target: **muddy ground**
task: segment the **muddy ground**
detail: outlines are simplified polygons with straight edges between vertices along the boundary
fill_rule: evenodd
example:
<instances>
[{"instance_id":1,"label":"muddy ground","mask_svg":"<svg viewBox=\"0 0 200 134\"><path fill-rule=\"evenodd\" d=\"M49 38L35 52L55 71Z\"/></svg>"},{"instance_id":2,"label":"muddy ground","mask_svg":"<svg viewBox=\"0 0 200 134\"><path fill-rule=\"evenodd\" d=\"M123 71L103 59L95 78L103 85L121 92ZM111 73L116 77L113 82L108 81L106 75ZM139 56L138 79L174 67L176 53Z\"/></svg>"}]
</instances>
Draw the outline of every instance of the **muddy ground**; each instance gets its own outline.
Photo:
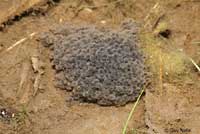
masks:
<instances>
[{"instance_id":1,"label":"muddy ground","mask_svg":"<svg viewBox=\"0 0 200 134\"><path fill-rule=\"evenodd\" d=\"M198 71L192 63L191 58L199 65L200 63L200 48L199 44L200 38L200 2L196 1L182 0L175 1L171 0L167 1L157 0L126 0L122 1L108 0L74 0L46 1L32 0L28 2L25 0L18 2L14 0L10 1L4 0L0 2L1 11L0 16L1 23L0 42L0 109L5 109L8 116L3 116L1 110L0 125L0 134L118 134L122 133L122 129L132 107L133 103L128 104L122 107L103 107L93 104L73 102L68 102L69 94L65 91L61 90L54 87L54 71L51 66L49 59L49 51L41 45L37 39L42 32L47 30L57 24L68 21L79 24L82 23L94 24L98 26L106 26L114 28L120 24L125 18L132 18L139 22L141 26L140 34L142 47L149 58L147 63L150 67L152 74L152 84L145 90L145 94L140 101L128 126L128 133L149 134L199 134L200 130L200 102L199 98L200 92L200 76Z\"/></svg>"}]
</instances>

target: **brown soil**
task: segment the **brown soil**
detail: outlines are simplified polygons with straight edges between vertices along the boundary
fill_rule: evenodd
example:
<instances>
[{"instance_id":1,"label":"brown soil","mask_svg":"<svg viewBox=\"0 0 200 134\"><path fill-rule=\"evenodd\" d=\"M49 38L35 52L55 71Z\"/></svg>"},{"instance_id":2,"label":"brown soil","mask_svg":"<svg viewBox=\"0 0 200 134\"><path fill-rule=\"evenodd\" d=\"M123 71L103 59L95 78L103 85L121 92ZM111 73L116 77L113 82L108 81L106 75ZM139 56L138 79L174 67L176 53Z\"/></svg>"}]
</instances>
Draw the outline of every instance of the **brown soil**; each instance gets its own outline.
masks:
<instances>
[{"instance_id":1,"label":"brown soil","mask_svg":"<svg viewBox=\"0 0 200 134\"><path fill-rule=\"evenodd\" d=\"M167 51L180 50L195 61L199 62L200 49L199 44L194 42L199 41L200 33L200 2L184 1L176 1L170 0L166 2L154 0L127 0L132 7L104 6L109 5L106 0L62 0L58 3L43 5L40 9L45 12L41 14L31 14L24 16L17 20L10 18L32 7L30 3L18 12L20 6L27 2L26 0L17 6L13 6L9 1L3 0L0 4L1 10L0 17L1 23L9 19L12 21L12 25L7 25L0 33L0 103L0 109L4 108L12 113L15 113L15 117L0 118L0 134L56 134L120 134L133 104L129 104L123 107L101 107L97 105L67 101L69 94L65 91L54 88L54 71L52 68L48 57L49 51L41 46L37 39L40 33L59 23L63 23L67 21L78 23L84 22L99 25L105 25L110 27L114 27L127 17L132 17L143 25L146 24L145 16L148 18L150 25L147 25L148 32L152 30L151 26L156 25L162 21L168 23L168 28L171 32L169 39L164 39L165 46L161 48ZM200 91L200 78L197 71L189 61L187 68L188 69L186 74L175 76L168 76L161 73L157 76L153 75L152 85L146 92L136 109L128 127L130 133L136 130L140 133L161 134L198 134L200 129L200 103L199 99ZM157 2L163 9L158 13L154 12L153 8ZM10 47L25 37L25 41L10 49ZM12 14L7 15L8 9L13 10ZM31 0L35 4L40 0ZM32 32L36 35L31 36Z\"/></svg>"}]
</instances>

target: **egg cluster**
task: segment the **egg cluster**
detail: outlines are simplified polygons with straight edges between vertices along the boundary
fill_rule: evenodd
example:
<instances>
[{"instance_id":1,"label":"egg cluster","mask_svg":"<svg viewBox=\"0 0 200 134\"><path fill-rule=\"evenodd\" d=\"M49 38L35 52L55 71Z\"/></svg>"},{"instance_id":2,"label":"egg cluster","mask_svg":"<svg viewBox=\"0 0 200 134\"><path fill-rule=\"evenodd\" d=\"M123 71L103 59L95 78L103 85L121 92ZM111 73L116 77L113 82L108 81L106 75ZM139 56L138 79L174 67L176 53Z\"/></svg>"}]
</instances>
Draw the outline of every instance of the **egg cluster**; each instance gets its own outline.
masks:
<instances>
[{"instance_id":1,"label":"egg cluster","mask_svg":"<svg viewBox=\"0 0 200 134\"><path fill-rule=\"evenodd\" d=\"M121 28L115 31L113 30L103 28L101 29L91 25L79 26L69 24L65 24L52 29L48 33L44 33L41 37L42 44L52 50L51 60L54 67L56 71L56 75L55 77L57 82L56 86L60 88L72 91L72 97L74 100L78 100L82 102L89 102L96 103L100 105L123 105L130 101L134 101L142 89L146 82L146 72L144 62L144 58L142 54L139 50L137 43L136 34L137 28L133 21L127 21L122 24Z\"/></svg>"}]
</instances>

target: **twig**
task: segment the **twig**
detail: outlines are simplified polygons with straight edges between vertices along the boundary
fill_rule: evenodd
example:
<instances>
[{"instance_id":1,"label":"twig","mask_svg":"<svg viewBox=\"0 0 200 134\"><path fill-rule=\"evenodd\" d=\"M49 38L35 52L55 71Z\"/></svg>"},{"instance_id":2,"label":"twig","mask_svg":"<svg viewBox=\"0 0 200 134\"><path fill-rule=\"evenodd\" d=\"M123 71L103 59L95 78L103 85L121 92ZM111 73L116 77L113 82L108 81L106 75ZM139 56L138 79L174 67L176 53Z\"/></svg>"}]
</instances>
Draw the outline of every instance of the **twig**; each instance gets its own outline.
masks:
<instances>
[{"instance_id":1,"label":"twig","mask_svg":"<svg viewBox=\"0 0 200 134\"><path fill-rule=\"evenodd\" d=\"M33 84L34 91L33 92L33 96L37 96L36 95L38 91L41 79L41 74L37 74L36 78L35 76L34 86Z\"/></svg>"},{"instance_id":2,"label":"twig","mask_svg":"<svg viewBox=\"0 0 200 134\"><path fill-rule=\"evenodd\" d=\"M131 110L125 124L123 128L122 134L126 134L127 129L128 125L129 122L132 116L134 111L135 111L135 109L138 104L141 97L144 92L144 89L142 89L142 90L136 101Z\"/></svg>"},{"instance_id":3,"label":"twig","mask_svg":"<svg viewBox=\"0 0 200 134\"><path fill-rule=\"evenodd\" d=\"M26 88L25 90L24 85L28 79L28 77L27 79L30 69L30 67L29 62L24 62L22 66L22 70L20 78L21 76L21 78L18 90L17 91L17 96L18 98L22 97L22 96L25 92Z\"/></svg>"}]
</instances>

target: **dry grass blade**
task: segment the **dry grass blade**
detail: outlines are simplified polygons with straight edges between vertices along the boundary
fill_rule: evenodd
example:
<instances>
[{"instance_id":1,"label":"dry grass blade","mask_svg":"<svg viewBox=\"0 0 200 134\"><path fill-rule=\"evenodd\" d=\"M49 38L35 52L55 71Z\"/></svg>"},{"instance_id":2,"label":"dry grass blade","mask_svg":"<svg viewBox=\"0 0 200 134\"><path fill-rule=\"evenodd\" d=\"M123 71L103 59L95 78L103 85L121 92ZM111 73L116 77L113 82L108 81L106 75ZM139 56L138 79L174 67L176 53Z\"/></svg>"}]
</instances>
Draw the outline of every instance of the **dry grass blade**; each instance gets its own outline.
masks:
<instances>
[{"instance_id":1,"label":"dry grass blade","mask_svg":"<svg viewBox=\"0 0 200 134\"><path fill-rule=\"evenodd\" d=\"M194 60L190 58L190 60L197 69L200 73L200 68Z\"/></svg>"},{"instance_id":2,"label":"dry grass blade","mask_svg":"<svg viewBox=\"0 0 200 134\"><path fill-rule=\"evenodd\" d=\"M25 42L27 38L24 38L18 41L10 47L7 49L6 50L7 53L9 51L18 45L24 42L24 40Z\"/></svg>"},{"instance_id":3,"label":"dry grass blade","mask_svg":"<svg viewBox=\"0 0 200 134\"><path fill-rule=\"evenodd\" d=\"M28 39L28 37L32 37L37 33L31 33L29 36L18 41L14 44L5 50L5 52L7 52L11 50L15 47L22 43Z\"/></svg>"},{"instance_id":4,"label":"dry grass blade","mask_svg":"<svg viewBox=\"0 0 200 134\"><path fill-rule=\"evenodd\" d=\"M195 44L200 45L200 41L195 41L197 42L192 42L192 44Z\"/></svg>"},{"instance_id":5,"label":"dry grass blade","mask_svg":"<svg viewBox=\"0 0 200 134\"><path fill-rule=\"evenodd\" d=\"M150 21L149 23L149 20L153 13L157 12L155 11L159 9L159 3L157 2L151 9L146 17L145 16L144 23L145 21L144 28L148 27L146 26L149 25Z\"/></svg>"},{"instance_id":6,"label":"dry grass blade","mask_svg":"<svg viewBox=\"0 0 200 134\"><path fill-rule=\"evenodd\" d=\"M163 59L161 53L162 53L160 49L159 60L160 60L159 71L159 79L160 83L159 81L160 85L160 89L161 95L162 97L163 87Z\"/></svg>"},{"instance_id":7,"label":"dry grass blade","mask_svg":"<svg viewBox=\"0 0 200 134\"><path fill-rule=\"evenodd\" d=\"M125 124L123 128L122 134L126 134L127 129L128 125L129 122L132 116L134 111L135 111L136 107L138 104L141 97L144 92L144 89L142 89L142 90L136 101L133 106L130 112Z\"/></svg>"}]
</instances>

